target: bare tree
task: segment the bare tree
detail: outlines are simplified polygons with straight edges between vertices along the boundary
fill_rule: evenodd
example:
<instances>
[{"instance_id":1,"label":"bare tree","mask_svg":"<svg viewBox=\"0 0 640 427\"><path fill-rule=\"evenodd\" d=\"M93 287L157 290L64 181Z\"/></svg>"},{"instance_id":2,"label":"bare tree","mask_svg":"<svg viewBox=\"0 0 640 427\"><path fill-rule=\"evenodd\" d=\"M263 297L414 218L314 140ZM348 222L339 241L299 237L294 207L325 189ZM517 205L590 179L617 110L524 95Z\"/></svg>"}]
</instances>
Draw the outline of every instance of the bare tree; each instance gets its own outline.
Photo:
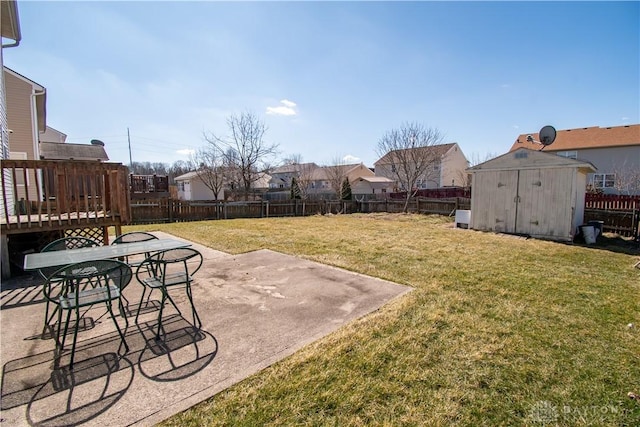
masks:
<instances>
[{"instance_id":1,"label":"bare tree","mask_svg":"<svg viewBox=\"0 0 640 427\"><path fill-rule=\"evenodd\" d=\"M343 157L338 156L334 156L332 160L332 164L324 168L326 173L329 184L331 188L337 195L338 199L342 199L343 195L342 192L344 179L347 177L348 167Z\"/></svg>"},{"instance_id":2,"label":"bare tree","mask_svg":"<svg viewBox=\"0 0 640 427\"><path fill-rule=\"evenodd\" d=\"M483 155L477 152L473 152L470 159L467 165L468 167L472 167L490 160L494 158L498 157L498 154L490 152L486 153ZM471 174L467 173L468 172L461 170L463 171L458 171L456 178L461 182L463 187L471 187Z\"/></svg>"},{"instance_id":3,"label":"bare tree","mask_svg":"<svg viewBox=\"0 0 640 427\"><path fill-rule=\"evenodd\" d=\"M223 154L225 166L237 170L240 185L244 193L245 200L248 200L252 184L260 178L260 174L267 165L268 159L277 153L277 144L269 144L263 139L267 129L263 122L254 114L249 112L245 112L238 115L231 115L227 120L230 136L221 137L211 132L205 132L204 139L219 150Z\"/></svg>"},{"instance_id":4,"label":"bare tree","mask_svg":"<svg viewBox=\"0 0 640 427\"><path fill-rule=\"evenodd\" d=\"M380 157L378 164L384 170L383 175L390 176L396 179L401 188L406 191L406 198L403 212L407 212L410 198L416 194L418 181L425 182L435 180L439 172L435 167L439 163L440 153L431 147L442 143L443 135L436 128L429 128L417 123L405 123L398 128L389 131L382 136L378 143L377 153Z\"/></svg>"},{"instance_id":5,"label":"bare tree","mask_svg":"<svg viewBox=\"0 0 640 427\"><path fill-rule=\"evenodd\" d=\"M213 198L217 200L224 187L225 181L225 176L224 157L217 147L213 145L209 145L196 151L193 160L196 166L196 173L205 186L211 190L213 194Z\"/></svg>"},{"instance_id":6,"label":"bare tree","mask_svg":"<svg viewBox=\"0 0 640 427\"><path fill-rule=\"evenodd\" d=\"M301 154L297 153L296 154L292 154L283 159L283 165L289 165L302 164L303 160L303 156Z\"/></svg>"},{"instance_id":7,"label":"bare tree","mask_svg":"<svg viewBox=\"0 0 640 427\"><path fill-rule=\"evenodd\" d=\"M625 160L621 165L616 165L613 171L614 177L614 187L619 194L630 195L634 195L640 193L640 169L629 166Z\"/></svg>"},{"instance_id":8,"label":"bare tree","mask_svg":"<svg viewBox=\"0 0 640 427\"><path fill-rule=\"evenodd\" d=\"M312 185L313 185L316 180L316 171L319 167L314 163L301 163L296 165L297 172L296 174L297 176L296 180L300 191L300 198L304 200L308 199L310 193L313 189Z\"/></svg>"}]
</instances>

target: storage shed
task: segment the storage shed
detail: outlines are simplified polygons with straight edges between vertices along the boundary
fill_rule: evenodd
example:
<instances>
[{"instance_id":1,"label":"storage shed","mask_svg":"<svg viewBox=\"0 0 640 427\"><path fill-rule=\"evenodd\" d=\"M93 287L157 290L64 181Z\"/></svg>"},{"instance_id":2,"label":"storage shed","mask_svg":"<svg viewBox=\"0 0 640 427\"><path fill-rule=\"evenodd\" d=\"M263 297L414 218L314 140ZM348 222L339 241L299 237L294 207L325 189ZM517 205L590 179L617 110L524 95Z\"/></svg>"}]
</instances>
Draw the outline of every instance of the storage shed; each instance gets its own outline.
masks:
<instances>
[{"instance_id":1,"label":"storage shed","mask_svg":"<svg viewBox=\"0 0 640 427\"><path fill-rule=\"evenodd\" d=\"M560 241L572 241L578 227L583 223L587 175L597 170L591 163L572 159L548 153L521 148L470 168L468 172L472 174L471 229L527 235L532 237Z\"/></svg>"}]
</instances>

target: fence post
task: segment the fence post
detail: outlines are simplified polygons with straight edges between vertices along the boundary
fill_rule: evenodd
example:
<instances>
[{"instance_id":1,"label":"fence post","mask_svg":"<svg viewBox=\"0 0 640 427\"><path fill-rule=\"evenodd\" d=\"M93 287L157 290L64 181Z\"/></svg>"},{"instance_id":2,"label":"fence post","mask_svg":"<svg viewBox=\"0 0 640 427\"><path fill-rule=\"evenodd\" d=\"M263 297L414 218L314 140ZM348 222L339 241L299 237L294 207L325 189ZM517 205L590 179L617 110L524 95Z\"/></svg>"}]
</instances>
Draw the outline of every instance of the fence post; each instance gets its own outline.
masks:
<instances>
[{"instance_id":1,"label":"fence post","mask_svg":"<svg viewBox=\"0 0 640 427\"><path fill-rule=\"evenodd\" d=\"M172 199L167 199L167 206L169 222L173 222L173 206Z\"/></svg>"}]
</instances>

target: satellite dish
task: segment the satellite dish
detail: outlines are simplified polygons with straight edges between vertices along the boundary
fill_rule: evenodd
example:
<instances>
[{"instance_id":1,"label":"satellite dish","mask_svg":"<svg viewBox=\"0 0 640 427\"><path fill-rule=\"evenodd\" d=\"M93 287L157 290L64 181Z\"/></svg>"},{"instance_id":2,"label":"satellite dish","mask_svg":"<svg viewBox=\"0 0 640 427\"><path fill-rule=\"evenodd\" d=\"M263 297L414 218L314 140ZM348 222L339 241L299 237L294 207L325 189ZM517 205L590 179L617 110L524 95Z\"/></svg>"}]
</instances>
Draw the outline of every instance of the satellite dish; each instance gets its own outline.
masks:
<instances>
[{"instance_id":1,"label":"satellite dish","mask_svg":"<svg viewBox=\"0 0 640 427\"><path fill-rule=\"evenodd\" d=\"M93 139L90 141L91 145L105 146L104 142L100 141L102 140Z\"/></svg>"},{"instance_id":2,"label":"satellite dish","mask_svg":"<svg viewBox=\"0 0 640 427\"><path fill-rule=\"evenodd\" d=\"M554 127L552 126L549 125L545 126L540 130L539 135L540 143L545 146L551 145L554 141L556 137L556 131Z\"/></svg>"}]
</instances>

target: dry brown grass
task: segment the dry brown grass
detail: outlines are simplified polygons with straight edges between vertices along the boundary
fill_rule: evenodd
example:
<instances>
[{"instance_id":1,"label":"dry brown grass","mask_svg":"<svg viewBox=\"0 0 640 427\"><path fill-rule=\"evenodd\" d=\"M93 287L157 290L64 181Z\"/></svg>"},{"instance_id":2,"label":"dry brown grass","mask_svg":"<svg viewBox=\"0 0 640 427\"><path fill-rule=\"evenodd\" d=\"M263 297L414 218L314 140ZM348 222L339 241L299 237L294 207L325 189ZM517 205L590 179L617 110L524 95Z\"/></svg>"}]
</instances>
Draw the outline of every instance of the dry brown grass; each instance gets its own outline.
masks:
<instances>
[{"instance_id":1,"label":"dry brown grass","mask_svg":"<svg viewBox=\"0 0 640 427\"><path fill-rule=\"evenodd\" d=\"M414 292L347 326L209 400L167 421L165 425L394 425L540 425L540 402L548 402L559 425L640 425L640 406L626 396L629 391L640 392L640 335L638 327L628 328L629 322L640 326L640 270L632 268L637 257L598 249L455 229L448 218L395 214L371 214L218 221L151 226L227 252L235 253L267 248L416 287Z\"/></svg>"}]
</instances>

